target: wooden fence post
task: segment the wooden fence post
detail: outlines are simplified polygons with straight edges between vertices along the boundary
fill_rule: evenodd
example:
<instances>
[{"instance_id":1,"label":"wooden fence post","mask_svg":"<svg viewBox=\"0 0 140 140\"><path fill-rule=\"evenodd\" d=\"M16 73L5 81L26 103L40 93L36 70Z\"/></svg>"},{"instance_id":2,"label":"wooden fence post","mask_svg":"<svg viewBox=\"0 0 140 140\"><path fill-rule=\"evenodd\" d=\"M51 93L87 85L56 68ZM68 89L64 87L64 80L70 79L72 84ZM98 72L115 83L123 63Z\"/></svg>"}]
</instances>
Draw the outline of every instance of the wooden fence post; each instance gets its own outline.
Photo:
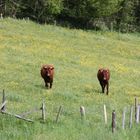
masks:
<instances>
[{"instance_id":1,"label":"wooden fence post","mask_svg":"<svg viewBox=\"0 0 140 140\"><path fill-rule=\"evenodd\" d=\"M111 31L112 32L113 32L113 28L114 28L113 22L112 21L110 26L112 27L110 27Z\"/></svg>"},{"instance_id":2,"label":"wooden fence post","mask_svg":"<svg viewBox=\"0 0 140 140\"><path fill-rule=\"evenodd\" d=\"M41 110L42 108L42 118L44 122L45 120L45 116L46 118L45 113L45 103L43 101L42 105Z\"/></svg>"},{"instance_id":3,"label":"wooden fence post","mask_svg":"<svg viewBox=\"0 0 140 140\"><path fill-rule=\"evenodd\" d=\"M139 118L139 122L140 120L140 104L138 104L139 112L139 117L138 115Z\"/></svg>"},{"instance_id":4,"label":"wooden fence post","mask_svg":"<svg viewBox=\"0 0 140 140\"><path fill-rule=\"evenodd\" d=\"M138 101L137 97L135 97L135 121L137 121L137 107Z\"/></svg>"},{"instance_id":5,"label":"wooden fence post","mask_svg":"<svg viewBox=\"0 0 140 140\"><path fill-rule=\"evenodd\" d=\"M3 88L2 100L2 105L4 103L6 99L5 96L5 90ZM6 110L6 106L4 105L1 109L1 111L5 111Z\"/></svg>"},{"instance_id":6,"label":"wooden fence post","mask_svg":"<svg viewBox=\"0 0 140 140\"><path fill-rule=\"evenodd\" d=\"M1 12L0 17L2 20L3 18L3 14Z\"/></svg>"},{"instance_id":7,"label":"wooden fence post","mask_svg":"<svg viewBox=\"0 0 140 140\"><path fill-rule=\"evenodd\" d=\"M133 112L133 106L131 106L130 111L130 118L129 127L132 128L132 124Z\"/></svg>"},{"instance_id":8,"label":"wooden fence post","mask_svg":"<svg viewBox=\"0 0 140 140\"><path fill-rule=\"evenodd\" d=\"M57 123L62 109L62 105L61 107L60 105L59 110L56 117L56 123Z\"/></svg>"},{"instance_id":9,"label":"wooden fence post","mask_svg":"<svg viewBox=\"0 0 140 140\"><path fill-rule=\"evenodd\" d=\"M85 119L85 110L84 106L80 106L81 119Z\"/></svg>"},{"instance_id":10,"label":"wooden fence post","mask_svg":"<svg viewBox=\"0 0 140 140\"><path fill-rule=\"evenodd\" d=\"M104 105L104 114L105 124L107 124L107 114L106 109L106 105Z\"/></svg>"},{"instance_id":11,"label":"wooden fence post","mask_svg":"<svg viewBox=\"0 0 140 140\"><path fill-rule=\"evenodd\" d=\"M140 105L137 105L137 109L136 116L136 121L137 125L139 123L139 119L140 111L139 113L140 109Z\"/></svg>"},{"instance_id":12,"label":"wooden fence post","mask_svg":"<svg viewBox=\"0 0 140 140\"><path fill-rule=\"evenodd\" d=\"M114 133L116 128L116 115L115 110L113 110L112 115L112 133Z\"/></svg>"},{"instance_id":13,"label":"wooden fence post","mask_svg":"<svg viewBox=\"0 0 140 140\"><path fill-rule=\"evenodd\" d=\"M126 108L124 108L122 118L122 128L125 129L125 118Z\"/></svg>"}]
</instances>

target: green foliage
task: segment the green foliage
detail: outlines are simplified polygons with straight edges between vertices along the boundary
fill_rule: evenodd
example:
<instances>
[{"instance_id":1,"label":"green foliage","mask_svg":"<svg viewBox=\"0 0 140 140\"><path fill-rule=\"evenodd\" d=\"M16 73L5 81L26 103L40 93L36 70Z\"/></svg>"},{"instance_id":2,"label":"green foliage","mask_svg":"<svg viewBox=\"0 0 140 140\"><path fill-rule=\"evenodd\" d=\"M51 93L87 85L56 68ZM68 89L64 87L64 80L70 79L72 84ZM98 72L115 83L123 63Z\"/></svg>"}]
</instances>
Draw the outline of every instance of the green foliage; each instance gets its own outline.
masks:
<instances>
[{"instance_id":1,"label":"green foliage","mask_svg":"<svg viewBox=\"0 0 140 140\"><path fill-rule=\"evenodd\" d=\"M58 15L58 13L59 15L63 7L62 2L62 0L29 0L24 4L26 8L22 10L24 16L29 17L32 19L33 19L39 22L45 22L47 21L49 17Z\"/></svg>"},{"instance_id":2,"label":"green foliage","mask_svg":"<svg viewBox=\"0 0 140 140\"><path fill-rule=\"evenodd\" d=\"M94 5L95 8L96 6L97 12L98 17L109 16L117 12L119 8L119 3L123 0L103 0L105 1L100 0L96 1L97 0L91 0L91 5Z\"/></svg>"},{"instance_id":3,"label":"green foliage","mask_svg":"<svg viewBox=\"0 0 140 140\"><path fill-rule=\"evenodd\" d=\"M7 18L7 19L0 20L0 75L0 95L2 95L2 89L5 89L7 100L7 111L18 114L25 112L35 107L40 107L43 99L46 105L47 119L44 124L40 123L41 112L32 114L26 117L36 121L32 124L0 113L0 139L5 140L9 139L12 140L18 139L19 140L40 140L44 139L57 140L59 139L64 140L94 140L92 139L101 140L126 140L140 140L140 126L133 123L132 129L129 129L129 117L127 114L126 125L126 129L122 131L122 111L124 107L127 107L127 113L129 114L130 106L134 104L134 98L137 96L139 100L140 89L139 85L140 69L140 34L124 34L112 32L88 32L81 30L72 30L55 26L47 25L39 25L27 20L15 20ZM110 89L109 97L101 93L101 88L97 79L97 70L101 67L107 67L111 70ZM53 88L49 90L45 89L43 80L40 75L41 64L53 63L55 67L55 72ZM113 109L116 109L117 119L117 128L116 133L112 134L111 129L111 114ZM86 119L83 123L80 118L79 108L82 104L86 110ZM108 118L108 124L104 126L103 107L106 103ZM63 111L57 125L55 122L56 116L60 105L63 105Z\"/></svg>"},{"instance_id":4,"label":"green foliage","mask_svg":"<svg viewBox=\"0 0 140 140\"><path fill-rule=\"evenodd\" d=\"M102 29L100 30L113 29L117 29L120 31L125 32L129 32L139 31L139 23L140 19L139 14L139 9L140 2L137 0L132 0L134 1L128 0L81 0L27 0L25 3L25 0L1 0L0 3L0 13L2 13L6 18L6 16L22 18L29 18L40 23L56 23L56 21L61 25L67 25L71 27L83 28ZM99 24L95 24L98 22L99 20Z\"/></svg>"},{"instance_id":5,"label":"green foliage","mask_svg":"<svg viewBox=\"0 0 140 140\"><path fill-rule=\"evenodd\" d=\"M3 8L3 12L4 16L8 16L7 15L14 18L18 15L17 14L21 12L21 9L23 5L22 0L13 0L15 1L11 0L2 0L3 7L1 8Z\"/></svg>"},{"instance_id":6,"label":"green foliage","mask_svg":"<svg viewBox=\"0 0 140 140\"><path fill-rule=\"evenodd\" d=\"M135 23L134 8L134 1L128 0L124 0L120 5L121 7L119 12L118 13L119 16L117 17L118 19L119 29L123 32L135 31L135 30L134 26L133 28L129 26L135 25L133 24Z\"/></svg>"},{"instance_id":7,"label":"green foliage","mask_svg":"<svg viewBox=\"0 0 140 140\"><path fill-rule=\"evenodd\" d=\"M140 26L139 28L140 22L140 13L139 15L140 11L140 1L139 0L135 0L134 5L135 5L134 8L135 16L136 22L135 23L138 27L138 31L140 31Z\"/></svg>"},{"instance_id":8,"label":"green foliage","mask_svg":"<svg viewBox=\"0 0 140 140\"><path fill-rule=\"evenodd\" d=\"M108 16L118 11L118 7L121 0L104 0L106 1L98 0L99 1L95 0L78 0L70 1L72 0L63 1L65 2L64 8L65 6L67 13L69 16L73 16L78 18L79 17L89 18L93 17L97 17Z\"/></svg>"},{"instance_id":9,"label":"green foliage","mask_svg":"<svg viewBox=\"0 0 140 140\"><path fill-rule=\"evenodd\" d=\"M60 14L63 7L62 0L55 0L51 1L53 0L48 0L46 3L47 7L47 11L51 14L55 15Z\"/></svg>"}]
</instances>

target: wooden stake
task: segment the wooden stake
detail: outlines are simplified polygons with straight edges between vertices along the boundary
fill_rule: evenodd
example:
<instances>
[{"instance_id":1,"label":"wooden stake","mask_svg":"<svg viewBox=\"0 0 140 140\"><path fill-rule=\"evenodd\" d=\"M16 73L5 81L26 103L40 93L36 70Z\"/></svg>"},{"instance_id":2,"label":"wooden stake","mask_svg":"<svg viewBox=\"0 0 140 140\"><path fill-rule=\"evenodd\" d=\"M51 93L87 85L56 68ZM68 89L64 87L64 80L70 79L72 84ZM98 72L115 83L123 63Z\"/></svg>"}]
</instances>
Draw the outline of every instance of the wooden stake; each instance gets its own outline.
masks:
<instances>
[{"instance_id":1,"label":"wooden stake","mask_svg":"<svg viewBox=\"0 0 140 140\"><path fill-rule=\"evenodd\" d=\"M45 105L43 101L42 105L42 109L41 107L42 111L42 118L44 122L45 120Z\"/></svg>"},{"instance_id":2,"label":"wooden stake","mask_svg":"<svg viewBox=\"0 0 140 140\"><path fill-rule=\"evenodd\" d=\"M136 117L136 122L138 125L139 121L139 117L140 111L139 113L140 109L139 110L140 106L138 105L137 104L137 108Z\"/></svg>"},{"instance_id":3,"label":"wooden stake","mask_svg":"<svg viewBox=\"0 0 140 140\"><path fill-rule=\"evenodd\" d=\"M107 114L106 109L106 105L104 105L104 114L105 124L107 124Z\"/></svg>"},{"instance_id":4,"label":"wooden stake","mask_svg":"<svg viewBox=\"0 0 140 140\"><path fill-rule=\"evenodd\" d=\"M133 111L133 105L130 109L130 118L129 127L132 128L132 123Z\"/></svg>"},{"instance_id":5,"label":"wooden stake","mask_svg":"<svg viewBox=\"0 0 140 140\"><path fill-rule=\"evenodd\" d=\"M137 108L138 100L136 96L135 101L135 121L137 121Z\"/></svg>"},{"instance_id":6,"label":"wooden stake","mask_svg":"<svg viewBox=\"0 0 140 140\"><path fill-rule=\"evenodd\" d=\"M5 100L5 92L3 88L3 93L2 100L2 104L4 104ZM5 105L0 109L3 111L7 110L6 109L6 106Z\"/></svg>"},{"instance_id":7,"label":"wooden stake","mask_svg":"<svg viewBox=\"0 0 140 140\"><path fill-rule=\"evenodd\" d=\"M1 12L0 17L2 20L3 18L3 14Z\"/></svg>"},{"instance_id":8,"label":"wooden stake","mask_svg":"<svg viewBox=\"0 0 140 140\"><path fill-rule=\"evenodd\" d=\"M60 105L59 110L56 117L56 123L57 123L62 109L62 105L61 107Z\"/></svg>"},{"instance_id":9,"label":"wooden stake","mask_svg":"<svg viewBox=\"0 0 140 140\"><path fill-rule=\"evenodd\" d=\"M126 108L124 108L122 118L122 128L125 129L125 118Z\"/></svg>"},{"instance_id":10,"label":"wooden stake","mask_svg":"<svg viewBox=\"0 0 140 140\"><path fill-rule=\"evenodd\" d=\"M115 110L113 110L112 115L112 133L114 133L116 128L116 115Z\"/></svg>"},{"instance_id":11,"label":"wooden stake","mask_svg":"<svg viewBox=\"0 0 140 140\"><path fill-rule=\"evenodd\" d=\"M6 101L1 105L0 109L2 112L2 108L6 105L7 101Z\"/></svg>"},{"instance_id":12,"label":"wooden stake","mask_svg":"<svg viewBox=\"0 0 140 140\"><path fill-rule=\"evenodd\" d=\"M85 119L85 110L84 106L82 106L80 107L81 119Z\"/></svg>"}]
</instances>

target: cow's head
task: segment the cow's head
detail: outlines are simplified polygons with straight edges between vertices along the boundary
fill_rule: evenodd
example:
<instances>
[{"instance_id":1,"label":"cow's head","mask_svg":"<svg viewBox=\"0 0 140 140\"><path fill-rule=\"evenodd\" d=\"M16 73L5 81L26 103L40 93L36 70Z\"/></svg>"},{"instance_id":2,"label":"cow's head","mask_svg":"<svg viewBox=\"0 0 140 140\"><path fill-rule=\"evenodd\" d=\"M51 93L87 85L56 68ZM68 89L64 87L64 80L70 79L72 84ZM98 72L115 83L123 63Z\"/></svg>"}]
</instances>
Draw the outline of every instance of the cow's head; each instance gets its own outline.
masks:
<instances>
[{"instance_id":1,"label":"cow's head","mask_svg":"<svg viewBox=\"0 0 140 140\"><path fill-rule=\"evenodd\" d=\"M102 71L103 75L103 80L105 80L105 81L109 79L109 71L108 70L104 70Z\"/></svg>"},{"instance_id":2,"label":"cow's head","mask_svg":"<svg viewBox=\"0 0 140 140\"><path fill-rule=\"evenodd\" d=\"M54 68L53 66L46 66L44 67L47 77L48 75L48 77L52 75L52 72Z\"/></svg>"}]
</instances>

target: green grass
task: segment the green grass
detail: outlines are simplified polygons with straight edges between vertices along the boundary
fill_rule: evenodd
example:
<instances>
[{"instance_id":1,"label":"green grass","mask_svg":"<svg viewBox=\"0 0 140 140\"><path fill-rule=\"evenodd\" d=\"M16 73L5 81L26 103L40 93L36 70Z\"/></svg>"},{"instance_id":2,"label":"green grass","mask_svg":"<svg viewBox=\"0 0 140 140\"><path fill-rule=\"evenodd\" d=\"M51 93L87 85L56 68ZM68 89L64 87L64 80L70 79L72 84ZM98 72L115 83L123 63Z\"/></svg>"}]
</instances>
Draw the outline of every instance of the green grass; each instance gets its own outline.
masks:
<instances>
[{"instance_id":1,"label":"green grass","mask_svg":"<svg viewBox=\"0 0 140 140\"><path fill-rule=\"evenodd\" d=\"M133 123L133 128L129 130L129 123L128 125L130 105L134 105L134 97L140 97L140 84L139 80L140 76L140 34L124 34L113 32L97 32L69 29L48 25L39 25L30 21L9 19L0 20L0 85L1 95L4 88L8 102L6 107L7 111L19 114L35 107L40 107L43 100L45 101L47 114L47 120L43 125L41 122L41 112L29 115L28 117L36 121L33 124L16 119L16 118L0 114L0 139L5 140L10 139L27 140L31 139L36 140L50 139L51 140L86 140L108 140L125 140L123 139L132 140L132 139L139 140L140 138L140 126ZM101 88L96 76L97 72L100 67L105 67L109 68L111 72L110 87L109 97L101 93ZM45 89L43 80L40 75L41 64L52 63L55 67L55 72L53 88L50 90ZM112 134L111 129L111 114L113 109L115 109L117 116L117 130L115 134ZM124 107L127 107L127 116L126 129L122 130L121 125L122 111ZM86 119L83 123L80 118L79 108L82 104L86 110ZM103 110L103 105L106 104L108 116L108 122L107 126L104 125ZM58 125L54 122L60 105L64 106Z\"/></svg>"}]
</instances>

